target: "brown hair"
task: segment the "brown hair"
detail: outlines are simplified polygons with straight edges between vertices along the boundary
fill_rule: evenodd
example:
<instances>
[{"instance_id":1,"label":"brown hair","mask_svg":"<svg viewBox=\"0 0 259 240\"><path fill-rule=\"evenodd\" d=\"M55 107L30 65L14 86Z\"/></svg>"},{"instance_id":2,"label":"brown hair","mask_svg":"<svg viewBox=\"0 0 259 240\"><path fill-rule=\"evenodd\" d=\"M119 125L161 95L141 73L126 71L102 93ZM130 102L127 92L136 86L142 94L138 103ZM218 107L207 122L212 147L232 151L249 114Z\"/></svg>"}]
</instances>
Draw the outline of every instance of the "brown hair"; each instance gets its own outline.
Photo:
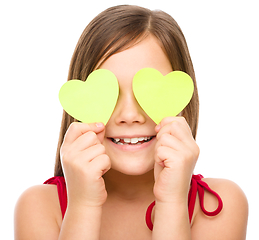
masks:
<instances>
[{"instance_id":1,"label":"brown hair","mask_svg":"<svg viewBox=\"0 0 259 240\"><path fill-rule=\"evenodd\" d=\"M140 41L149 34L153 34L160 42L163 49L167 55L173 69L183 71L189 74L193 80L194 84L194 93L190 102L184 110L182 114L186 119L192 131L193 136L195 139L197 130L199 109L199 102L194 70L185 38L180 28L174 19L169 15L162 11L152 11L148 9L136 6L126 5L122 5L109 8L101 13L90 22L83 32L77 44L72 57L69 70L68 79L79 79L85 81L87 77L97 66L101 62L105 61L113 54L133 45L138 41ZM76 120L64 111L61 126L59 140L57 150L54 176L63 176L63 172L60 159L60 148L62 144L64 136L70 124Z\"/></svg>"}]
</instances>

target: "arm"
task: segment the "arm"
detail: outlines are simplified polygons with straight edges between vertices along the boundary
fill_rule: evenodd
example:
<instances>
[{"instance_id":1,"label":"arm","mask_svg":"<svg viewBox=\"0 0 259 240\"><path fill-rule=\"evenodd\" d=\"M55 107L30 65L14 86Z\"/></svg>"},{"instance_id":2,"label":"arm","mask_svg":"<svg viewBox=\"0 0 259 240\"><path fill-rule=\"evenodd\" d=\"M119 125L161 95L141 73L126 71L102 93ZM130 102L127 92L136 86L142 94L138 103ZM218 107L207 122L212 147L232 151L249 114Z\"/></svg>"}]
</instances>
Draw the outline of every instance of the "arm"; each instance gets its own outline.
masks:
<instances>
[{"instance_id":1,"label":"arm","mask_svg":"<svg viewBox=\"0 0 259 240\"><path fill-rule=\"evenodd\" d=\"M186 202L178 203L156 203L155 207L154 226L152 236L153 240L159 239L168 240L191 240L191 234L187 204Z\"/></svg>"},{"instance_id":2,"label":"arm","mask_svg":"<svg viewBox=\"0 0 259 240\"><path fill-rule=\"evenodd\" d=\"M63 222L61 228L58 240L82 239L89 240L99 240L99 237L101 221L102 210L101 207L93 207L89 206L73 207L68 206Z\"/></svg>"},{"instance_id":3,"label":"arm","mask_svg":"<svg viewBox=\"0 0 259 240\"><path fill-rule=\"evenodd\" d=\"M156 203L154 217L154 227L152 235L153 240L163 239L170 240L191 240L191 227L189 222L188 205L188 193L193 170L199 155L199 149L194 139L193 139L191 131L185 119L181 117L170 117L162 120L160 124L156 127L157 135L157 140L154 172L155 176L154 195L155 193Z\"/></svg>"},{"instance_id":4,"label":"arm","mask_svg":"<svg viewBox=\"0 0 259 240\"><path fill-rule=\"evenodd\" d=\"M156 198L156 204L154 214L154 227L152 235L153 240L165 239L178 240L208 240L206 239L214 240L218 239L225 240L245 240L248 215L248 205L246 197L240 188L234 183L230 181L215 179L204 179L210 187L220 195L224 205L222 212L218 216L212 217L206 216L199 207L199 203L196 202L196 210L194 215L192 227L190 226L188 216L187 202L191 176L199 154L197 146L192 138L183 118L164 118L156 130L158 131L157 138L158 140L156 148L155 179L154 193ZM214 211L217 207L217 199L212 195L205 191L204 204L208 211Z\"/></svg>"},{"instance_id":5,"label":"arm","mask_svg":"<svg viewBox=\"0 0 259 240\"><path fill-rule=\"evenodd\" d=\"M106 200L107 194L104 181L102 177L103 174L110 169L110 159L105 153L105 149L101 142L104 136L104 125L74 123L69 128L65 136L61 151L62 164L66 181L68 196L68 204L66 213L60 231L59 240L67 240L71 239L86 240L99 240L102 212L102 206Z\"/></svg>"},{"instance_id":6,"label":"arm","mask_svg":"<svg viewBox=\"0 0 259 240\"><path fill-rule=\"evenodd\" d=\"M63 222L59 219L60 211L58 198L56 189L55 191L56 197L54 202L54 192L50 198L50 193L46 190L52 187L44 185L22 195L17 204L15 215L15 235L17 240L29 239L30 240L43 240L47 239L52 240L68 240L72 239L83 240L99 240L102 210L102 206L106 200L107 194L102 176L110 167L110 159L105 153L105 149L101 142L104 136L104 125L74 123L70 125L61 148L62 165L66 181L68 200L67 210Z\"/></svg>"},{"instance_id":7,"label":"arm","mask_svg":"<svg viewBox=\"0 0 259 240\"><path fill-rule=\"evenodd\" d=\"M174 206L171 204L163 206L156 204L155 209L155 221L154 228L156 236L153 233L153 238L161 239L176 239L209 240L215 240L219 239L224 240L246 240L246 232L248 217L248 203L245 195L238 185L228 180L220 179L202 179L220 195L224 203L224 207L221 213L214 217L209 217L204 214L199 206L197 201L196 212L194 218L192 227L190 228L188 217L188 211L186 220L186 202L181 207L181 203ZM212 211L217 208L217 199L211 194L205 191L204 203L208 211Z\"/></svg>"}]
</instances>

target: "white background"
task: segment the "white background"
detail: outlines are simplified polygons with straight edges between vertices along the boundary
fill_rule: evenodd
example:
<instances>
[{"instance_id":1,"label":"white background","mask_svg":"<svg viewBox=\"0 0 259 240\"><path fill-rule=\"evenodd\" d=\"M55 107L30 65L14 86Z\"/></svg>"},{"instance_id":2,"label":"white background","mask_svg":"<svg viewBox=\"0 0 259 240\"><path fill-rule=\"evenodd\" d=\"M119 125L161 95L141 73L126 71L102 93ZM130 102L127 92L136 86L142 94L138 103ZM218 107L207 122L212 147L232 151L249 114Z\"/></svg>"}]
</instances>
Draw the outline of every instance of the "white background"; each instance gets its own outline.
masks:
<instances>
[{"instance_id":1,"label":"white background","mask_svg":"<svg viewBox=\"0 0 259 240\"><path fill-rule=\"evenodd\" d=\"M13 212L16 201L22 192L32 185L41 184L47 179L53 176L55 154L62 112L58 99L59 88L66 80L70 59L77 41L86 25L103 9L126 2L111 0L102 2L98 1L67 1L52 0L38 1L14 1L10 0L0 4L1 40L0 48L1 74L0 98L1 160L1 190L0 239L13 239ZM138 0L127 2L153 9L161 9L173 16L181 27L186 37L196 73L200 98L200 120L197 141L201 149L200 157L195 172L202 174L206 177L227 178L237 183L243 190L248 198L250 209L247 240L257 239L259 207L258 196L258 168L259 157L258 97L259 79L258 74L259 32L258 2L249 0L243 1L204 1L164 0L146 2Z\"/></svg>"}]
</instances>

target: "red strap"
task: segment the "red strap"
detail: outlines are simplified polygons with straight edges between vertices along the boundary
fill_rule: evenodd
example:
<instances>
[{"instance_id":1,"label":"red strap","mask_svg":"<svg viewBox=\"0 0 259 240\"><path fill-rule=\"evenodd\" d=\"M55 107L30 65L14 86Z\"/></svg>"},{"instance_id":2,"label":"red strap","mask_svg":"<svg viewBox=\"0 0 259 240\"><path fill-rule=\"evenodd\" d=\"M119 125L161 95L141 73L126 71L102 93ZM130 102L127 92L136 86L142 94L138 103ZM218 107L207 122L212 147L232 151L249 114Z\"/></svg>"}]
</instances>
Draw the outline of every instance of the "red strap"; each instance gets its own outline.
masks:
<instances>
[{"instance_id":1,"label":"red strap","mask_svg":"<svg viewBox=\"0 0 259 240\"><path fill-rule=\"evenodd\" d=\"M148 227L152 232L153 229L153 225L151 217L153 208L155 205L155 201L151 203L147 209L146 214L146 223Z\"/></svg>"},{"instance_id":2,"label":"red strap","mask_svg":"<svg viewBox=\"0 0 259 240\"><path fill-rule=\"evenodd\" d=\"M199 174L200 175L193 175L191 181L191 185L188 197L188 204L189 218L190 222L191 222L193 214L195 203L197 192L198 192L199 199L201 208L204 213L205 214L209 216L214 216L221 212L221 211L223 207L223 203L219 195L209 187L206 183L201 180L203 176ZM209 212L204 208L204 189L208 191L218 198L218 207L215 211ZM153 224L151 218L153 208L155 205L155 201L149 205L149 206L146 213L146 223L149 229L153 231Z\"/></svg>"},{"instance_id":3,"label":"red strap","mask_svg":"<svg viewBox=\"0 0 259 240\"><path fill-rule=\"evenodd\" d=\"M191 186L189 191L188 200L188 205L189 217L189 221L191 222L194 210L196 199L197 192L198 186L197 182L194 177L193 175L191 181Z\"/></svg>"},{"instance_id":4,"label":"red strap","mask_svg":"<svg viewBox=\"0 0 259 240\"><path fill-rule=\"evenodd\" d=\"M197 192L198 192L199 199L201 208L204 213L205 214L209 216L214 216L220 213L223 207L223 203L219 195L209 187L206 183L202 181L203 176L201 175L193 175L191 181L191 185L188 197L188 203L189 219L191 223L191 221L193 214ZM58 194L59 198L62 215L62 218L64 218L67 206L67 194L65 181L64 177L57 176L52 178L51 178L44 182L44 184L53 184L57 185ZM209 212L204 208L204 189L208 191L218 198L218 206L216 210L215 211ZM152 230L153 228L153 224L151 218L153 208L155 205L155 201L149 205L149 206L146 213L146 223L149 229Z\"/></svg>"},{"instance_id":5,"label":"red strap","mask_svg":"<svg viewBox=\"0 0 259 240\"><path fill-rule=\"evenodd\" d=\"M199 180L197 179L196 180L198 184L198 190L200 205L203 212L208 216L214 216L220 213L223 207L223 203L222 200L219 195L208 186L205 182L200 179L202 178L204 178L201 175L197 175L197 176L201 176ZM218 201L218 205L217 209L211 212L207 211L204 207L204 189L208 191L214 195L217 199ZM195 175L195 178L198 178L196 177Z\"/></svg>"},{"instance_id":6,"label":"red strap","mask_svg":"<svg viewBox=\"0 0 259 240\"><path fill-rule=\"evenodd\" d=\"M65 181L64 177L58 176L55 177L51 178L44 182L44 184L53 184L57 185L58 194L60 203L61 210L62 214L62 217L63 219L66 211L67 205L67 194Z\"/></svg>"}]
</instances>

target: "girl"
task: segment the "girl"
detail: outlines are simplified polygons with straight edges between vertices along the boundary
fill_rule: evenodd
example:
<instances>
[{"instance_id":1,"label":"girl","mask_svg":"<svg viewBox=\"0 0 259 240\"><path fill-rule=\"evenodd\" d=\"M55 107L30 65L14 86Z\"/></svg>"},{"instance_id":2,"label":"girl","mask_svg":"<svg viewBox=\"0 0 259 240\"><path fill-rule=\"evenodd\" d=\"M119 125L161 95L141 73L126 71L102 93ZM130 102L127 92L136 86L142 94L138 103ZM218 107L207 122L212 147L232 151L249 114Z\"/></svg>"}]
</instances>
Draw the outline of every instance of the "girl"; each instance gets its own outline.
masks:
<instances>
[{"instance_id":1,"label":"girl","mask_svg":"<svg viewBox=\"0 0 259 240\"><path fill-rule=\"evenodd\" d=\"M43 185L30 188L18 200L15 213L15 239L46 239L50 240L81 239L94 240L139 239L206 240L210 239L245 240L248 210L247 201L241 189L234 183L226 180L204 178L200 175L192 175L199 153L199 149L195 141L198 119L198 95L193 67L185 39L177 23L167 14L161 11L151 11L142 7L124 5L110 8L98 15L86 28L80 38L72 57L68 79L78 79L85 80L90 73L97 69L107 69L113 72L118 80L120 90L118 102L106 127L101 123L81 123L64 112L56 158L55 177L50 179ZM192 77L195 89L191 101L178 117L165 117L157 126L136 102L132 89L132 78L139 70L147 67L157 69L164 75L174 70L184 71Z\"/></svg>"}]
</instances>

